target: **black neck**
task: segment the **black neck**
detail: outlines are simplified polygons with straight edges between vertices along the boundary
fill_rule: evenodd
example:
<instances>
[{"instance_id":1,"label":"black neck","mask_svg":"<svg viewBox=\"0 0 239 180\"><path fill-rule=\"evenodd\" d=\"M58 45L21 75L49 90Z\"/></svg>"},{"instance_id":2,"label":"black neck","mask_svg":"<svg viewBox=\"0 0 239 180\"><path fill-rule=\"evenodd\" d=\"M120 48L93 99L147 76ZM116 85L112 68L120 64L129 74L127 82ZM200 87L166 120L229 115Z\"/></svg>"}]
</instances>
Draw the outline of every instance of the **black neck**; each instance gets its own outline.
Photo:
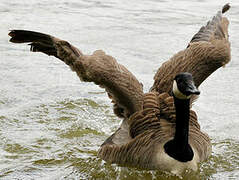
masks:
<instances>
[{"instance_id":1,"label":"black neck","mask_svg":"<svg viewBox=\"0 0 239 180\"><path fill-rule=\"evenodd\" d=\"M174 138L175 143L180 150L181 148L182 152L188 144L188 139L189 123L190 105L190 99L182 100L175 97L174 98L174 102L176 110L176 130Z\"/></svg>"},{"instance_id":2,"label":"black neck","mask_svg":"<svg viewBox=\"0 0 239 180\"><path fill-rule=\"evenodd\" d=\"M166 143L164 147L167 154L176 159L180 161L184 162L192 160L193 156L193 152L188 142L189 125L190 111L190 99L179 99L175 97L174 98L174 102L176 110L176 129L174 137L174 139Z\"/></svg>"}]
</instances>

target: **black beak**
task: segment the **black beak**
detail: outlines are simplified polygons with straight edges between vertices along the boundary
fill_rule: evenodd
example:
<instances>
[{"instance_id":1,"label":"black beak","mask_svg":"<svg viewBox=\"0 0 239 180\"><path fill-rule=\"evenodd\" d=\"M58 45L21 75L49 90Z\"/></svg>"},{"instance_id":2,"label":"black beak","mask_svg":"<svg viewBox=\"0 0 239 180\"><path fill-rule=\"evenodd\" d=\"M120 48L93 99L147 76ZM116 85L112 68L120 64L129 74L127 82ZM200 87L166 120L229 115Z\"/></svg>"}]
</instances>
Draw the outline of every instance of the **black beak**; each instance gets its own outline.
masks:
<instances>
[{"instance_id":1,"label":"black beak","mask_svg":"<svg viewBox=\"0 0 239 180\"><path fill-rule=\"evenodd\" d=\"M194 84L193 81L187 81L186 83L187 85L185 89L185 94L187 95L196 94L194 95L199 95L200 93L200 92Z\"/></svg>"},{"instance_id":2,"label":"black beak","mask_svg":"<svg viewBox=\"0 0 239 180\"><path fill-rule=\"evenodd\" d=\"M188 97L190 97L190 95L199 95L200 93L200 92L197 88L194 83L193 78L191 73L183 72L185 73L180 73L176 75L174 80L176 81L175 92L176 93L177 93L177 89L184 95ZM180 93L177 95L181 96Z\"/></svg>"}]
</instances>

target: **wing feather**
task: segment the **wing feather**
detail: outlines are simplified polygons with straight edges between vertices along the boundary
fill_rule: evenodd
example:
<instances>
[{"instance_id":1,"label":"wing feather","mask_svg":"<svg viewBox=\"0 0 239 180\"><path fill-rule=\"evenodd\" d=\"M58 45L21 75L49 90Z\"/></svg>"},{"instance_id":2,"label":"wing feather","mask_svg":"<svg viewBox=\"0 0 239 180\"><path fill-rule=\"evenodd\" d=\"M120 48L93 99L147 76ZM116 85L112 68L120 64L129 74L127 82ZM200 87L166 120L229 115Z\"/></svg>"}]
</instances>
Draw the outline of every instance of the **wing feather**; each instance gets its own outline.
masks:
<instances>
[{"instance_id":1,"label":"wing feather","mask_svg":"<svg viewBox=\"0 0 239 180\"><path fill-rule=\"evenodd\" d=\"M143 95L143 90L142 85L131 72L128 71L124 66L120 64L111 56L107 55L101 50L96 51L91 55L83 55L82 52L68 42L54 37L49 35L37 32L22 30L12 30L8 35L12 37L9 42L18 43L30 43L29 45L31 46L30 50L34 52L41 52L51 56L55 56L70 66L73 71L75 71L82 81L93 82L101 87L105 88L109 96L114 104L114 113L120 117L128 117L135 112L141 108L142 99Z\"/></svg>"},{"instance_id":2,"label":"wing feather","mask_svg":"<svg viewBox=\"0 0 239 180\"><path fill-rule=\"evenodd\" d=\"M231 7L227 3L212 19L212 20L208 22L206 26L201 27L199 31L194 35L188 46L185 50L181 51L176 54L169 60L162 64L163 65L159 68L154 77L154 83L152 87L151 86L151 91L156 91L160 93L167 92L171 94L172 85L173 79L178 73L183 72L189 72L193 75L195 84L197 87L211 74L219 68L223 66L229 62L231 58L231 54L230 43L228 39L228 28L229 22L226 17L222 17L222 13L224 13Z\"/></svg>"}]
</instances>

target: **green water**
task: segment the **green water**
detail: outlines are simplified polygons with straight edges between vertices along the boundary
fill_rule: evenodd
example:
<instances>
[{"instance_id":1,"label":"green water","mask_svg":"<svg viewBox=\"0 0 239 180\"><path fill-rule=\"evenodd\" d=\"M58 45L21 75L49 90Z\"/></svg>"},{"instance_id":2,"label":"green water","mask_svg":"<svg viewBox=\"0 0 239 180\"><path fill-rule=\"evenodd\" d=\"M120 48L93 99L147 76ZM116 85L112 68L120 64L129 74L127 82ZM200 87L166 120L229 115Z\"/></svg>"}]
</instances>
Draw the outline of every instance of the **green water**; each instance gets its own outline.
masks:
<instances>
[{"instance_id":1,"label":"green water","mask_svg":"<svg viewBox=\"0 0 239 180\"><path fill-rule=\"evenodd\" d=\"M74 100L66 99L68 100L47 104L41 104L20 112L9 118L1 115L0 120L2 129L1 134L2 139L1 144L1 163L0 168L1 170L0 177L6 177L10 178L19 177L25 179L45 178L52 179L147 179L164 179L167 177L170 179L181 179L178 177L174 177L166 173L155 171L148 171L108 164L97 158L97 150L101 144L108 135L102 129L110 123L114 125L118 124L119 120L114 117L110 112L110 106L98 104L92 100L86 99L78 99ZM198 172L187 172L183 175L184 179L219 179L223 173L228 174L228 178L234 178L237 174L239 159L239 143L231 138L218 141L213 140L213 153L207 162L202 163Z\"/></svg>"}]
</instances>

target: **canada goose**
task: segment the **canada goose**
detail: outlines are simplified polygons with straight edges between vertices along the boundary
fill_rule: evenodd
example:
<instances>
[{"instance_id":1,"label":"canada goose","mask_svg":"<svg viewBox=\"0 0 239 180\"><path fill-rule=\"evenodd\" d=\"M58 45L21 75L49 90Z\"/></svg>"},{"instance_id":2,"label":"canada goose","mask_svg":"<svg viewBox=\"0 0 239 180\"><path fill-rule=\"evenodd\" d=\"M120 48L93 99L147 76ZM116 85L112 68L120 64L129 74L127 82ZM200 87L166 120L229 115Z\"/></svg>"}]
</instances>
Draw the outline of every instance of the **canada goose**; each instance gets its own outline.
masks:
<instances>
[{"instance_id":1,"label":"canada goose","mask_svg":"<svg viewBox=\"0 0 239 180\"><path fill-rule=\"evenodd\" d=\"M144 94L142 85L133 74L128 71L124 66L120 64L112 57L99 50L95 51L92 55L85 55L79 50L66 41L54 37L49 35L37 32L22 30L11 30L9 34L11 37L10 41L14 43L30 43L31 47L30 50L34 52L40 52L57 57L68 65L75 71L82 81L94 82L101 87L105 88L114 105L114 113L118 116L123 118L122 123L118 130L107 139L102 145L98 152L98 156L108 162L150 169L157 169L166 170L175 173L180 173L185 169L197 170L197 163L206 160L211 152L211 145L209 137L205 133L201 132L197 119L196 113L189 109L191 96L199 94L197 88L210 74L230 61L230 44L228 40L228 27L229 21L221 15L231 7L227 3L207 25L202 27L199 32L195 34L185 50L179 52L161 66L154 77L155 81L149 93Z\"/></svg>"},{"instance_id":2,"label":"canada goose","mask_svg":"<svg viewBox=\"0 0 239 180\"><path fill-rule=\"evenodd\" d=\"M167 93L160 94L156 92L151 92L144 95L143 109L135 113L128 119L127 124L123 122L122 129L119 129L120 133L116 133L106 140L99 151L99 156L108 162L139 167L147 169L158 169L168 171L175 174L180 174L186 169L197 170L197 163L206 159L211 153L211 144L208 135L200 131L200 126L197 121L196 113L190 109L190 99L192 95L197 95L200 93L195 86L192 77L191 73L180 73L174 78L173 89L173 96L171 96ZM121 144L123 138L131 139L126 143ZM128 127L128 135L124 130Z\"/></svg>"}]
</instances>

